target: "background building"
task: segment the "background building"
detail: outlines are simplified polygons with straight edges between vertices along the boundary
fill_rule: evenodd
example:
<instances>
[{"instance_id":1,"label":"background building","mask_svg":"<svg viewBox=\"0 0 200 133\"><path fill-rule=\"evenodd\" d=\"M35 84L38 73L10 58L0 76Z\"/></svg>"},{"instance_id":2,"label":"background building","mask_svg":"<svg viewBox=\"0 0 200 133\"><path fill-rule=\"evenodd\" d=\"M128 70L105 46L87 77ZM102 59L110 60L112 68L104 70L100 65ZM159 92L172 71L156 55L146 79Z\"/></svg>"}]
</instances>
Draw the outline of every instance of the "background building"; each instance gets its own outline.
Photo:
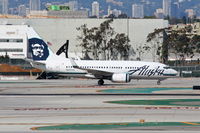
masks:
<instances>
[{"instance_id":1,"label":"background building","mask_svg":"<svg viewBox=\"0 0 200 133\"><path fill-rule=\"evenodd\" d=\"M21 16L25 17L26 15L26 6L24 5L20 5L18 8L18 15Z\"/></svg>"},{"instance_id":2,"label":"background building","mask_svg":"<svg viewBox=\"0 0 200 133\"><path fill-rule=\"evenodd\" d=\"M195 17L196 14L194 10L192 9L187 9L185 10L186 16L186 17L191 18L191 19Z\"/></svg>"},{"instance_id":3,"label":"background building","mask_svg":"<svg viewBox=\"0 0 200 133\"><path fill-rule=\"evenodd\" d=\"M0 0L0 14L8 14L8 0Z\"/></svg>"},{"instance_id":4,"label":"background building","mask_svg":"<svg viewBox=\"0 0 200 133\"><path fill-rule=\"evenodd\" d=\"M107 16L108 16L112 14L111 6L109 4L107 11Z\"/></svg>"},{"instance_id":5,"label":"background building","mask_svg":"<svg viewBox=\"0 0 200 133\"><path fill-rule=\"evenodd\" d=\"M92 16L97 16L98 19L99 17L99 3L96 1L95 0L92 4Z\"/></svg>"},{"instance_id":6,"label":"background building","mask_svg":"<svg viewBox=\"0 0 200 133\"><path fill-rule=\"evenodd\" d=\"M82 49L76 45L80 43L80 42L81 41L77 40L77 36L81 34L77 29L79 27L84 24L87 24L88 28L95 27L99 26L100 24L106 20L107 19L40 19L42 18L34 19L6 19L1 18L0 20L0 24L5 24L6 21L8 25L9 24L15 24L19 25L24 24L32 26L40 35L46 42L50 42L52 45L50 46L53 51L54 52L58 52L57 51L62 45L66 43L66 40L69 40L70 44L69 45L69 55L72 57L82 57ZM130 59L136 60L135 59L137 58L138 50L137 52L138 47L142 46L145 44L147 44L146 40L149 33L153 32L155 28L161 28L168 27L168 21L161 19L114 19L112 26L118 34L119 33L124 33L129 36L130 40L130 43L133 49L135 50L136 54L132 54ZM147 61L151 61L153 60L153 56L155 56L155 50L151 49L153 50L148 52L143 55L145 56L141 59ZM25 50L24 49L23 53L26 49L25 45L19 45L20 47L23 46ZM151 48L151 42L149 45ZM5 55L5 50L4 53Z\"/></svg>"},{"instance_id":7,"label":"background building","mask_svg":"<svg viewBox=\"0 0 200 133\"><path fill-rule=\"evenodd\" d=\"M78 19L83 18L88 18L88 11L84 10L79 10L75 11L69 10L64 11L66 10L54 11L53 10L49 11L44 10L42 11L30 11L30 13L28 15L29 18L80 18Z\"/></svg>"},{"instance_id":8,"label":"background building","mask_svg":"<svg viewBox=\"0 0 200 133\"><path fill-rule=\"evenodd\" d=\"M106 15L107 17L112 14L116 17L117 17L122 14L122 11L121 10L113 9L112 11L111 6L108 6L107 12L109 13Z\"/></svg>"},{"instance_id":9,"label":"background building","mask_svg":"<svg viewBox=\"0 0 200 133\"><path fill-rule=\"evenodd\" d=\"M156 16L156 18L163 19L164 17L163 13L163 9L160 8L155 10L157 11L153 14Z\"/></svg>"},{"instance_id":10,"label":"background building","mask_svg":"<svg viewBox=\"0 0 200 133\"><path fill-rule=\"evenodd\" d=\"M78 9L78 2L76 1L69 1L69 2L64 4L67 6L69 6L70 10L75 11L79 10Z\"/></svg>"},{"instance_id":11,"label":"background building","mask_svg":"<svg viewBox=\"0 0 200 133\"><path fill-rule=\"evenodd\" d=\"M73 11L69 10L70 11L48 11L47 14L49 17L54 16L61 18L80 18L78 19L83 18L88 18L88 11L81 10L77 11Z\"/></svg>"},{"instance_id":12,"label":"background building","mask_svg":"<svg viewBox=\"0 0 200 133\"><path fill-rule=\"evenodd\" d=\"M0 55L5 55L7 54L10 58L15 59L17 59L24 58L24 57L27 53L27 36L25 32L25 30L27 26L23 25L0 25Z\"/></svg>"},{"instance_id":13,"label":"background building","mask_svg":"<svg viewBox=\"0 0 200 133\"><path fill-rule=\"evenodd\" d=\"M171 0L163 0L163 13L165 17L170 16L171 16Z\"/></svg>"},{"instance_id":14,"label":"background building","mask_svg":"<svg viewBox=\"0 0 200 133\"><path fill-rule=\"evenodd\" d=\"M135 4L133 4L132 7L132 17L135 18L144 18L144 9L143 5Z\"/></svg>"},{"instance_id":15,"label":"background building","mask_svg":"<svg viewBox=\"0 0 200 133\"><path fill-rule=\"evenodd\" d=\"M36 11L41 9L41 5L40 0L30 0L29 7L30 5L30 11Z\"/></svg>"},{"instance_id":16,"label":"background building","mask_svg":"<svg viewBox=\"0 0 200 133\"><path fill-rule=\"evenodd\" d=\"M114 14L116 18L117 17L122 14L121 10L113 9L112 12L113 16Z\"/></svg>"},{"instance_id":17,"label":"background building","mask_svg":"<svg viewBox=\"0 0 200 133\"><path fill-rule=\"evenodd\" d=\"M34 11L30 11L29 15L27 16L30 18L88 18L88 11L86 10L78 10L78 7L76 6L77 2L75 1L74 1L61 5L55 5L47 4L46 6L47 10ZM70 5L68 4L71 3Z\"/></svg>"},{"instance_id":18,"label":"background building","mask_svg":"<svg viewBox=\"0 0 200 133\"><path fill-rule=\"evenodd\" d=\"M171 17L175 18L179 18L180 16L180 7L179 2L174 2L173 4L172 2L171 9Z\"/></svg>"}]
</instances>

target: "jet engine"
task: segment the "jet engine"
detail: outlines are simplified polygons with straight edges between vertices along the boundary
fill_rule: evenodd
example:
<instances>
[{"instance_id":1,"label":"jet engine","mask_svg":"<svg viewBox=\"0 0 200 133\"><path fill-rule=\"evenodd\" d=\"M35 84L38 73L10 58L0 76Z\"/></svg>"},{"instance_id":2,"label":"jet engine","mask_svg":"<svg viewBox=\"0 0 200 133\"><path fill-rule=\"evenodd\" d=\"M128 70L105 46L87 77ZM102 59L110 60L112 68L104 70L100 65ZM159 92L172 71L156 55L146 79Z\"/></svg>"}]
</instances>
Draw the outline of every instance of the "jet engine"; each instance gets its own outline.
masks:
<instances>
[{"instance_id":1,"label":"jet engine","mask_svg":"<svg viewBox=\"0 0 200 133\"><path fill-rule=\"evenodd\" d=\"M113 74L112 77L112 82L125 83L127 83L131 81L130 76L128 73L119 73L117 74Z\"/></svg>"}]
</instances>

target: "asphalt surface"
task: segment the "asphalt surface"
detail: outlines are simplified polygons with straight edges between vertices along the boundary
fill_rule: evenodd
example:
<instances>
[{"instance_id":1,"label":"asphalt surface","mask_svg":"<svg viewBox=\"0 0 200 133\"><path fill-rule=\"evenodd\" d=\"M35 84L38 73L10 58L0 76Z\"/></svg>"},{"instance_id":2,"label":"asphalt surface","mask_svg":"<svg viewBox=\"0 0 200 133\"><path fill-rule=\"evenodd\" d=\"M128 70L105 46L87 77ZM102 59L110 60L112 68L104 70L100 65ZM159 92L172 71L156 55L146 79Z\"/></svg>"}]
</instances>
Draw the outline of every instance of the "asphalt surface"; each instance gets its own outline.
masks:
<instances>
[{"instance_id":1,"label":"asphalt surface","mask_svg":"<svg viewBox=\"0 0 200 133\"><path fill-rule=\"evenodd\" d=\"M128 84L114 84L107 81L105 86L97 86L96 80L83 80L79 79L73 80L45 80L37 81L33 80L21 81L0 81L0 132L67 132L65 131L34 131L33 129L37 127L50 126L68 124L74 124L117 123L138 122L142 120L146 122L200 122L200 108L193 108L170 106L129 105L105 103L108 101L133 100L151 100L174 99L200 99L200 96L195 94L200 94L199 90L176 90L159 92L163 94L169 94L166 96L153 94L155 95L111 95L105 94L100 90L115 89L121 89L139 87L191 87L200 83L198 78L194 79L173 79L163 81L161 86L156 85L156 81L134 81ZM117 133L126 132L143 132L141 133L150 132L166 132L170 133L177 132L194 132L200 130L200 126L194 126L190 124L185 127L178 126L168 127L146 127L138 128L116 129L104 130L82 131L79 130L75 131L66 131L69 132L88 132L86 133L95 132L113 132ZM190 95L174 95L176 94L192 94ZM168 93L174 94L172 96Z\"/></svg>"}]
</instances>

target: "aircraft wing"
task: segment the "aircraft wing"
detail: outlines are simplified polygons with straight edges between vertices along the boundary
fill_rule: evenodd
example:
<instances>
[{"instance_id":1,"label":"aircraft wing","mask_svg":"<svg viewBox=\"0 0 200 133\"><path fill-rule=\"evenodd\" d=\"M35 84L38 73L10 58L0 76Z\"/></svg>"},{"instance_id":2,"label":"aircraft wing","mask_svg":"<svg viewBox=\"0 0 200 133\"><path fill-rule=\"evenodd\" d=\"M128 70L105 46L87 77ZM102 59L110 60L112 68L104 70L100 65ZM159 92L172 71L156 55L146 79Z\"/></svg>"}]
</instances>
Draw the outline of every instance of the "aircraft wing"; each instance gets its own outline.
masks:
<instances>
[{"instance_id":1,"label":"aircraft wing","mask_svg":"<svg viewBox=\"0 0 200 133\"><path fill-rule=\"evenodd\" d=\"M87 72L93 75L97 78L100 78L105 77L103 78L107 77L110 77L114 74L111 72L105 71L92 69L84 68L82 68L77 65L73 59L70 59L71 62L73 67L79 69L89 71Z\"/></svg>"},{"instance_id":2,"label":"aircraft wing","mask_svg":"<svg viewBox=\"0 0 200 133\"><path fill-rule=\"evenodd\" d=\"M105 71L97 70L91 69L77 68L80 69L84 70L89 71L87 72L93 75L97 78L102 78L105 77L103 78L107 77L108 78L112 76L113 74L113 73Z\"/></svg>"}]
</instances>

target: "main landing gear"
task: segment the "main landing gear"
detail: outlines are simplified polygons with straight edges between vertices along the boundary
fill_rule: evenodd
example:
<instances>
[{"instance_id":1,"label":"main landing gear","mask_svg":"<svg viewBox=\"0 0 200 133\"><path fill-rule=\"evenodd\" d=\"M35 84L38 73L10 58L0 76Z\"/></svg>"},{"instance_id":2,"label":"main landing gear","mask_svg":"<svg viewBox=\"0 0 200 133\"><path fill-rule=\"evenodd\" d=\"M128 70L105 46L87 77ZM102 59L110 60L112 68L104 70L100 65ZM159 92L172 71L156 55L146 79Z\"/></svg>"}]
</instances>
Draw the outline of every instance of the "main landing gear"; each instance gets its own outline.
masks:
<instances>
[{"instance_id":1,"label":"main landing gear","mask_svg":"<svg viewBox=\"0 0 200 133\"><path fill-rule=\"evenodd\" d=\"M161 80L158 80L157 83L157 85L161 85Z\"/></svg>"},{"instance_id":2,"label":"main landing gear","mask_svg":"<svg viewBox=\"0 0 200 133\"><path fill-rule=\"evenodd\" d=\"M104 85L104 80L102 79L101 78L98 82L98 84L99 86Z\"/></svg>"}]
</instances>

